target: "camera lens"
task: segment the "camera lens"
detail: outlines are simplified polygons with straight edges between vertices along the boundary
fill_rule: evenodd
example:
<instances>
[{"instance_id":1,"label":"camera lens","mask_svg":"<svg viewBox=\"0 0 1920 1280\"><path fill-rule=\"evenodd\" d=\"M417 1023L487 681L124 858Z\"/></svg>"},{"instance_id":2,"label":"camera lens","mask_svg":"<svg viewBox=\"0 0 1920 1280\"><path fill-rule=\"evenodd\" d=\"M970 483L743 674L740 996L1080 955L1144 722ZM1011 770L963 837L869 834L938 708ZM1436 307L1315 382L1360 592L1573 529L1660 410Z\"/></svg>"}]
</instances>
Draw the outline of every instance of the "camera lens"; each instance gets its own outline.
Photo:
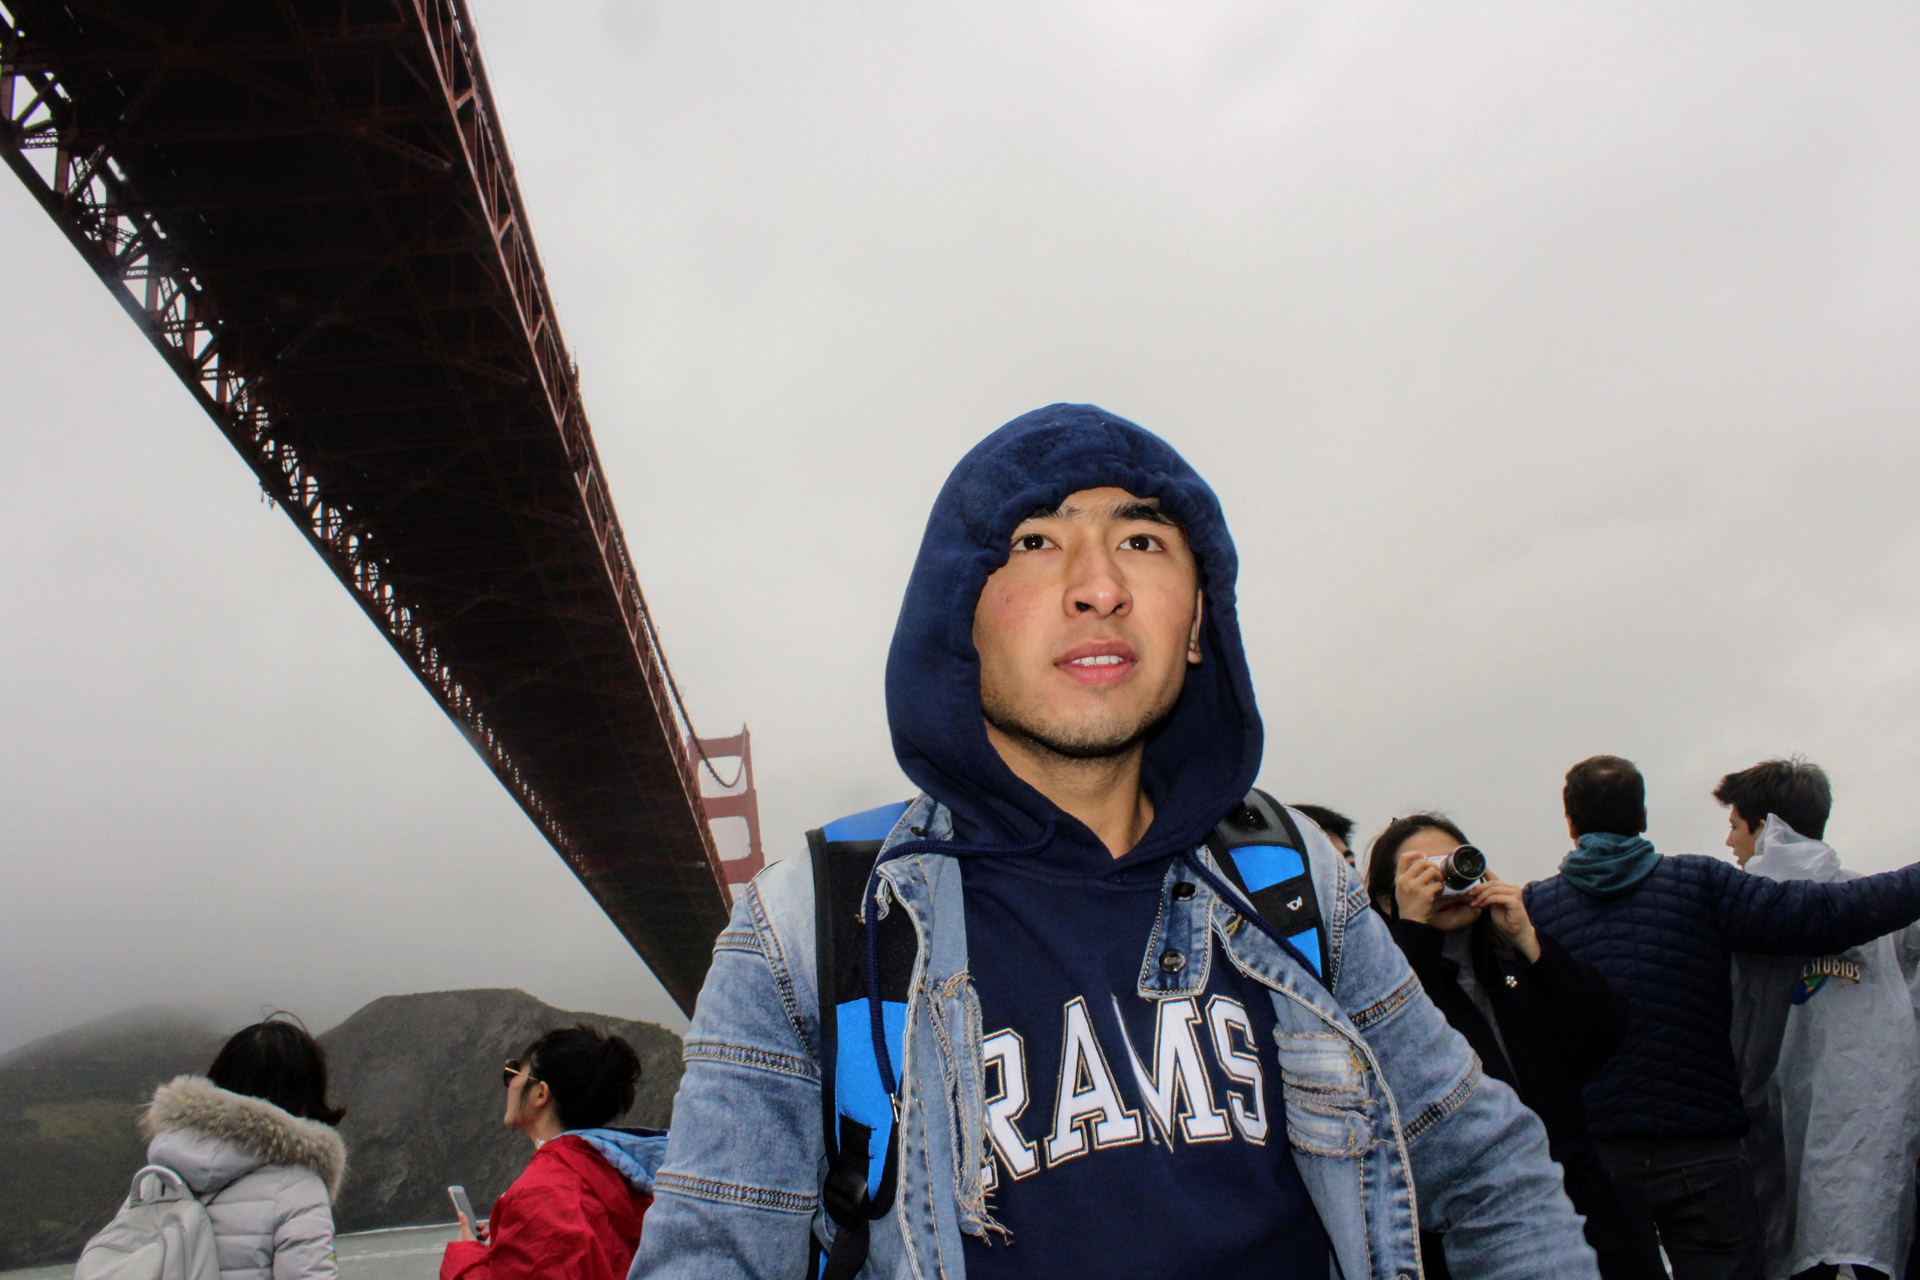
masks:
<instances>
[{"instance_id":1,"label":"camera lens","mask_svg":"<svg viewBox=\"0 0 1920 1280\"><path fill-rule=\"evenodd\" d=\"M1463 890L1479 882L1486 872L1487 862L1484 853L1476 847L1462 844L1448 856L1444 868L1447 888L1458 890Z\"/></svg>"}]
</instances>

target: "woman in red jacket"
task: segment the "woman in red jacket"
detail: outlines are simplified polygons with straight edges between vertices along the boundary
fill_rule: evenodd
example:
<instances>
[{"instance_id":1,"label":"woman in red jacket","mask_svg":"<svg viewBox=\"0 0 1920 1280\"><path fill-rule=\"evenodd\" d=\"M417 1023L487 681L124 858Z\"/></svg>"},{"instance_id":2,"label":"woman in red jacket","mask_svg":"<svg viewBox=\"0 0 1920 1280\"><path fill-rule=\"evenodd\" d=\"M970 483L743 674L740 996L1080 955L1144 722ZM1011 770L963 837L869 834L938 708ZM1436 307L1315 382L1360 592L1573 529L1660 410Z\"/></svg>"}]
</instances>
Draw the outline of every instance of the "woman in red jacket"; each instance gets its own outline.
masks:
<instances>
[{"instance_id":1,"label":"woman in red jacket","mask_svg":"<svg viewBox=\"0 0 1920 1280\"><path fill-rule=\"evenodd\" d=\"M505 1124L529 1136L536 1149L525 1171L495 1203L483 1240L463 1216L460 1237L446 1247L439 1280L624 1280L638 1244L654 1175L665 1151L666 1135L662 1131L605 1127L632 1107L640 1070L637 1054L625 1040L583 1024L546 1033L519 1059L506 1062L504 1076L508 1093Z\"/></svg>"}]
</instances>

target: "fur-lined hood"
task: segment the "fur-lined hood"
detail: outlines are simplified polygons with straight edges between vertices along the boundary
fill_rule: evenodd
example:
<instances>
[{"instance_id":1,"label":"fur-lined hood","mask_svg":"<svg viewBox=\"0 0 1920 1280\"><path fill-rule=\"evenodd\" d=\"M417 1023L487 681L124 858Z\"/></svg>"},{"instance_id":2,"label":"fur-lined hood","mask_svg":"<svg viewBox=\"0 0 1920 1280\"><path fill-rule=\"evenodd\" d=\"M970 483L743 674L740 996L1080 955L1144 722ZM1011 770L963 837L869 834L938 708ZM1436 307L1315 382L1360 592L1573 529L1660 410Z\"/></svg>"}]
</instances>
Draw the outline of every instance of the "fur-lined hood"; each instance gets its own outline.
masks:
<instances>
[{"instance_id":1,"label":"fur-lined hood","mask_svg":"<svg viewBox=\"0 0 1920 1280\"><path fill-rule=\"evenodd\" d=\"M325 1123L299 1118L264 1100L221 1089L202 1077L184 1074L157 1088L153 1100L141 1115L142 1133L151 1140L148 1159L175 1169L203 1197L255 1169L268 1165L298 1166L311 1170L325 1182L330 1198L337 1198L346 1167L345 1145L337 1131Z\"/></svg>"}]
</instances>

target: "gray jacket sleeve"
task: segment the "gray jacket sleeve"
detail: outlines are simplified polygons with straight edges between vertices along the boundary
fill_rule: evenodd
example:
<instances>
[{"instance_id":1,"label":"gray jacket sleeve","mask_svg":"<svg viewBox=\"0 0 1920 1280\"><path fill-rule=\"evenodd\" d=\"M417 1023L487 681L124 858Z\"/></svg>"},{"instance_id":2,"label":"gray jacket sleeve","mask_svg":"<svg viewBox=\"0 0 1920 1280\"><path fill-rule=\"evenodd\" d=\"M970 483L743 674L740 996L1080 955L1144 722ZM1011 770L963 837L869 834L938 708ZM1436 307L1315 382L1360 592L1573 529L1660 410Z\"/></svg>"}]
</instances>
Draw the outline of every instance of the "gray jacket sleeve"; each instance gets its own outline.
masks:
<instances>
[{"instance_id":1,"label":"gray jacket sleeve","mask_svg":"<svg viewBox=\"0 0 1920 1280\"><path fill-rule=\"evenodd\" d=\"M802 891L807 859L777 864L740 894L730 922L716 941L714 957L684 1044L685 1072L676 1096L669 1140L630 1280L782 1277L791 1280L804 1274L824 1157L814 991L806 980L811 968L787 957L763 910L762 888L772 878L783 890Z\"/></svg>"},{"instance_id":2,"label":"gray jacket sleeve","mask_svg":"<svg viewBox=\"0 0 1920 1280\"><path fill-rule=\"evenodd\" d=\"M317 1175L309 1175L290 1182L277 1196L273 1248L273 1280L338 1280L334 1240L334 1225L325 1185Z\"/></svg>"}]
</instances>

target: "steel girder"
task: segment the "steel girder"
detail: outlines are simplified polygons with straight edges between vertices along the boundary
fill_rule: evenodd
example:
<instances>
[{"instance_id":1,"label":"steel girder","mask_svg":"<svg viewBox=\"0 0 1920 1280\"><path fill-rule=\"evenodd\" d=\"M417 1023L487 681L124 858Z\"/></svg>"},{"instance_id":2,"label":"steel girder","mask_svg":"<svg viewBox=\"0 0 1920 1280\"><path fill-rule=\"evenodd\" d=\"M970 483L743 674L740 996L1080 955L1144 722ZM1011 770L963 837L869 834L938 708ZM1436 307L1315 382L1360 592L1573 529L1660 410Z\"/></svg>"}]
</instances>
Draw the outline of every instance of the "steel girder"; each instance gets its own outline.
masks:
<instances>
[{"instance_id":1,"label":"steel girder","mask_svg":"<svg viewBox=\"0 0 1920 1280\"><path fill-rule=\"evenodd\" d=\"M681 1005L690 1011L725 913L725 891L695 772L697 741L683 719L599 462L507 153L464 0L0 0L0 154L107 285L231 443Z\"/></svg>"}]
</instances>

